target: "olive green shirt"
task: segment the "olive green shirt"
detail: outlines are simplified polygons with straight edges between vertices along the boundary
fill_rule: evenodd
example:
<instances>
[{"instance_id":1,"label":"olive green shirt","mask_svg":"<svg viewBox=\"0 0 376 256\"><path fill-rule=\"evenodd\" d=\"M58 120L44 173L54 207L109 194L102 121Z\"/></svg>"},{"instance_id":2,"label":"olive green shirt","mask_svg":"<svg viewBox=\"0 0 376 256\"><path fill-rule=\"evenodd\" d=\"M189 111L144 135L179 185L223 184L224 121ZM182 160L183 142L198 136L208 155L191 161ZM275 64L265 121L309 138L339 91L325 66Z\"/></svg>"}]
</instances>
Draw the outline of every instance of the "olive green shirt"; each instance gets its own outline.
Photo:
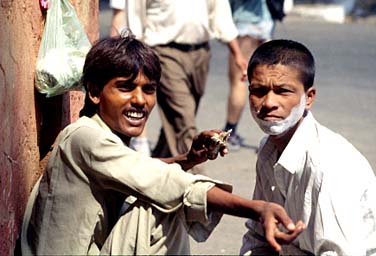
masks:
<instances>
[{"instance_id":1,"label":"olive green shirt","mask_svg":"<svg viewBox=\"0 0 376 256\"><path fill-rule=\"evenodd\" d=\"M21 242L23 255L57 255L67 254L71 255L124 254L190 254L188 232L196 241L205 241L223 214L215 212L208 213L206 196L209 189L215 185L231 192L230 186L201 175L194 175L183 171L178 164L167 164L159 160L148 157L134 151L125 145L121 139L97 116L91 118L83 117L63 130L51 155L44 174L36 185L30 197L24 218Z\"/></svg>"}]
</instances>

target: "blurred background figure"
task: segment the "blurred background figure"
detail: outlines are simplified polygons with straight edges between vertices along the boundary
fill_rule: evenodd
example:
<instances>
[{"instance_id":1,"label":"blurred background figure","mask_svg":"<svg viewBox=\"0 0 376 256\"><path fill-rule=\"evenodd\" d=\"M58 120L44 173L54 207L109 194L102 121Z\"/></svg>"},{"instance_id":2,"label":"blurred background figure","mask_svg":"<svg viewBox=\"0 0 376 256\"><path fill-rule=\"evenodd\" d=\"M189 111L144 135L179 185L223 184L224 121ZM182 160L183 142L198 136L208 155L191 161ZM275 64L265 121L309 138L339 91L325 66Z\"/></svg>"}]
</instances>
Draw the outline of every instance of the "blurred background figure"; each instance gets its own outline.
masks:
<instances>
[{"instance_id":1,"label":"blurred background figure","mask_svg":"<svg viewBox=\"0 0 376 256\"><path fill-rule=\"evenodd\" d=\"M125 0L109 0L109 5L112 11L111 23L110 28L110 36L116 36L120 34L121 32L125 27L126 22L125 21Z\"/></svg>"},{"instance_id":2,"label":"blurred background figure","mask_svg":"<svg viewBox=\"0 0 376 256\"><path fill-rule=\"evenodd\" d=\"M204 93L209 70L209 66L211 54L208 40L215 38L227 44L234 59L235 65L246 74L247 60L242 56L236 39L238 34L237 30L232 20L230 6L228 0L193 0L189 1L173 0L127 0L126 5L126 21L128 26L138 38L154 48L159 55L162 67L162 73L161 84L158 89L157 96L160 117L162 125L158 141L152 153L153 157L171 157L187 152L194 136L197 135L196 116L201 99Z\"/></svg>"},{"instance_id":3,"label":"blurred background figure","mask_svg":"<svg viewBox=\"0 0 376 256\"><path fill-rule=\"evenodd\" d=\"M238 41L240 49L245 58L248 60L256 48L264 42L272 38L276 21L273 20L269 11L265 0L229 0L231 7L232 14L234 22L239 32ZM238 150L243 144L243 138L238 134L237 129L238 123L241 117L242 112L246 103L248 92L247 86L241 69L236 65L234 57L230 53L229 58L229 77L230 87L227 105L227 118L224 130L232 129L231 135L228 141L228 147L232 150Z\"/></svg>"},{"instance_id":4,"label":"blurred background figure","mask_svg":"<svg viewBox=\"0 0 376 256\"><path fill-rule=\"evenodd\" d=\"M329 4L339 4L343 6L346 15L350 15L357 1L355 0L326 0L325 2ZM361 0L364 1L366 0Z\"/></svg>"},{"instance_id":5,"label":"blurred background figure","mask_svg":"<svg viewBox=\"0 0 376 256\"><path fill-rule=\"evenodd\" d=\"M110 0L109 3L110 7L112 10L112 15L110 32L110 36L115 36L119 35L126 26L125 14L126 0ZM133 137L130 142L130 147L135 150L149 156L151 155L150 144L147 137L147 131L146 126L142 133L137 137Z\"/></svg>"}]
</instances>

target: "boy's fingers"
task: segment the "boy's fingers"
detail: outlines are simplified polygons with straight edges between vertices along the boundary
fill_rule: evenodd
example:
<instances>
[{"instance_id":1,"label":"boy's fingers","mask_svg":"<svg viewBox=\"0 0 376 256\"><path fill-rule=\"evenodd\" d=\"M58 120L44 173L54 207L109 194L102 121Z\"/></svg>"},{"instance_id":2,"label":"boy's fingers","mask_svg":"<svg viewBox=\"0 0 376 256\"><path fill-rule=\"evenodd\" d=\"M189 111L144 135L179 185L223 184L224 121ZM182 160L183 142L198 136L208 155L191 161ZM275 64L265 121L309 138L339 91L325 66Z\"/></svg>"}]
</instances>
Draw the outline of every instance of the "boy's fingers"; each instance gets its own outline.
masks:
<instances>
[{"instance_id":1,"label":"boy's fingers","mask_svg":"<svg viewBox=\"0 0 376 256\"><path fill-rule=\"evenodd\" d=\"M302 232L306 227L306 226L303 221L299 220L296 224L296 228L301 229L302 229Z\"/></svg>"},{"instance_id":2,"label":"boy's fingers","mask_svg":"<svg viewBox=\"0 0 376 256\"><path fill-rule=\"evenodd\" d=\"M289 244L294 240L296 239L299 234L304 230L302 229L297 229L291 233L288 234L280 231L278 231L278 235L276 236L276 240L281 244Z\"/></svg>"},{"instance_id":3,"label":"boy's fingers","mask_svg":"<svg viewBox=\"0 0 376 256\"><path fill-rule=\"evenodd\" d=\"M295 240L298 235L304 230L302 226L298 226L292 233L285 233L281 231L276 227L273 229L266 230L266 238L268 242L273 249L278 252L281 250L281 245L284 244L289 244L294 240Z\"/></svg>"},{"instance_id":4,"label":"boy's fingers","mask_svg":"<svg viewBox=\"0 0 376 256\"><path fill-rule=\"evenodd\" d=\"M222 157L229 153L229 151L227 147L223 147L220 151L220 153Z\"/></svg>"},{"instance_id":5,"label":"boy's fingers","mask_svg":"<svg viewBox=\"0 0 376 256\"><path fill-rule=\"evenodd\" d=\"M278 234L276 233L280 232L276 226L273 227L271 226L267 227L265 227L265 237L268 242L273 249L278 252L281 250L281 245L277 242L276 238L278 238Z\"/></svg>"},{"instance_id":6,"label":"boy's fingers","mask_svg":"<svg viewBox=\"0 0 376 256\"><path fill-rule=\"evenodd\" d=\"M295 225L291 220L286 214L281 213L277 215L279 222L283 225L288 229L286 233L278 229L277 222L270 221L268 222L264 222L265 226L265 236L271 247L278 252L281 250L281 244L288 244L295 240L298 235L302 233L305 228L305 224L301 221L298 221Z\"/></svg>"},{"instance_id":7,"label":"boy's fingers","mask_svg":"<svg viewBox=\"0 0 376 256\"><path fill-rule=\"evenodd\" d=\"M285 212L281 212L278 216L279 217L277 217L280 222L286 229L290 231L294 231L296 227L296 226L293 222Z\"/></svg>"},{"instance_id":8,"label":"boy's fingers","mask_svg":"<svg viewBox=\"0 0 376 256\"><path fill-rule=\"evenodd\" d=\"M281 244L286 244L290 243L297 238L297 236L303 232L305 228L305 226L303 222L299 221L295 226L296 226L295 230L289 233L285 233L279 230L276 231L276 240Z\"/></svg>"}]
</instances>

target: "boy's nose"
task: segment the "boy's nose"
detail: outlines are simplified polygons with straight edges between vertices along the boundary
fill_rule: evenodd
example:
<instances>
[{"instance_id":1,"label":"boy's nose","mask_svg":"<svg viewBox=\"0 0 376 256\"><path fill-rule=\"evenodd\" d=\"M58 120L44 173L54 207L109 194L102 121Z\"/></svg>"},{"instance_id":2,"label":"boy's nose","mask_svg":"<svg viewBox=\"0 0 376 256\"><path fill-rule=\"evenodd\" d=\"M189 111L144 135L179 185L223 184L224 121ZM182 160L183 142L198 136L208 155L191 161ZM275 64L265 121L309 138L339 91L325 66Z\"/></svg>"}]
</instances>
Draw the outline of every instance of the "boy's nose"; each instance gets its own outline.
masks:
<instances>
[{"instance_id":1,"label":"boy's nose","mask_svg":"<svg viewBox=\"0 0 376 256\"><path fill-rule=\"evenodd\" d=\"M137 88L133 91L132 96L132 103L135 104L140 105L144 105L146 101L144 95L144 94L141 88Z\"/></svg>"},{"instance_id":2,"label":"boy's nose","mask_svg":"<svg viewBox=\"0 0 376 256\"><path fill-rule=\"evenodd\" d=\"M273 91L270 91L265 95L262 106L269 109L275 108L277 105L277 95L275 95Z\"/></svg>"}]
</instances>

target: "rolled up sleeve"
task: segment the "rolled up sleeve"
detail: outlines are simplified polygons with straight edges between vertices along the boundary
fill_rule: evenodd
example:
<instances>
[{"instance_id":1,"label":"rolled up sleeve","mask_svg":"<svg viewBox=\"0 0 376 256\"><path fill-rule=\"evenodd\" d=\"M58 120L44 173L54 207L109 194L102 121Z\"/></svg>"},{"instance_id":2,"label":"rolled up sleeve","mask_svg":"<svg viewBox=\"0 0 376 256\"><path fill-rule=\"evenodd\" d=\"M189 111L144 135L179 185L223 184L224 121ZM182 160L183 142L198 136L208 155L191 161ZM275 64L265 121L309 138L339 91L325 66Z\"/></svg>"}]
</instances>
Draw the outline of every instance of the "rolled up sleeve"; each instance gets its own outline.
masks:
<instances>
[{"instance_id":1,"label":"rolled up sleeve","mask_svg":"<svg viewBox=\"0 0 376 256\"><path fill-rule=\"evenodd\" d=\"M219 181L213 180L201 175L196 175L198 180L191 185L189 187L185 192L183 201L184 205L184 211L186 223L185 224L189 234L198 242L202 242L206 240L219 222L223 215L224 214L220 212L208 211L207 202L207 193L211 188L215 186L219 187L225 191L232 192L232 186L223 183Z\"/></svg>"}]
</instances>

